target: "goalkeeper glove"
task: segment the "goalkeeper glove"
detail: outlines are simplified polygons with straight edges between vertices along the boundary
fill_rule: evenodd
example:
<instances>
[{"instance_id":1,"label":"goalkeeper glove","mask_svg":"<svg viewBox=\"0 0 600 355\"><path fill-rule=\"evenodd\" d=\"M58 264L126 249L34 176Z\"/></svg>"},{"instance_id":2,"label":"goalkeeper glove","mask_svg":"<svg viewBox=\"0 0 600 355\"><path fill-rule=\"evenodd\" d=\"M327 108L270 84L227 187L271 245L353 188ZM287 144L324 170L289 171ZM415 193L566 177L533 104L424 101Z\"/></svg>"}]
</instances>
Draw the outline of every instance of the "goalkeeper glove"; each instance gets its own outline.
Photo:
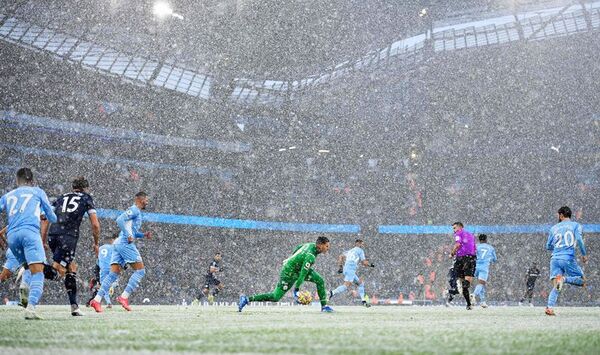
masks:
<instances>
[{"instance_id":1,"label":"goalkeeper glove","mask_svg":"<svg viewBox=\"0 0 600 355\"><path fill-rule=\"evenodd\" d=\"M343 273L343 269L344 268L340 267L337 272L338 274L342 274Z\"/></svg>"}]
</instances>

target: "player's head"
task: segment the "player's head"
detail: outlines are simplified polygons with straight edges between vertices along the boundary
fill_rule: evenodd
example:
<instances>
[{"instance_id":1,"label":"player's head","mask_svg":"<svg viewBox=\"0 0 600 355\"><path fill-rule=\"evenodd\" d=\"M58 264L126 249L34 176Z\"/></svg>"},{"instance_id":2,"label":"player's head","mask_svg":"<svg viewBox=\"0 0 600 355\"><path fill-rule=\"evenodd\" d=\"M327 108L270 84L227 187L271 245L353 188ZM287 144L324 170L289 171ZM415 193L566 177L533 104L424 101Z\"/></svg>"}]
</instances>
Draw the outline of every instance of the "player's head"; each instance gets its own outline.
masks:
<instances>
[{"instance_id":1,"label":"player's head","mask_svg":"<svg viewBox=\"0 0 600 355\"><path fill-rule=\"evenodd\" d=\"M16 176L16 181L18 186L29 185L33 185L33 175L32 171L28 168L22 168L17 171Z\"/></svg>"},{"instance_id":2,"label":"player's head","mask_svg":"<svg viewBox=\"0 0 600 355\"><path fill-rule=\"evenodd\" d=\"M355 242L355 246L357 247L364 248L365 243L364 242L362 239L356 239Z\"/></svg>"},{"instance_id":3,"label":"player's head","mask_svg":"<svg viewBox=\"0 0 600 355\"><path fill-rule=\"evenodd\" d=\"M455 232L462 230L464 227L464 226L462 222L454 222L452 225L454 233Z\"/></svg>"},{"instance_id":4,"label":"player's head","mask_svg":"<svg viewBox=\"0 0 600 355\"><path fill-rule=\"evenodd\" d=\"M560 207L557 212L558 214L559 221L562 221L566 219L570 219L572 215L572 213L571 209L567 206L562 206L564 207Z\"/></svg>"},{"instance_id":5,"label":"player's head","mask_svg":"<svg viewBox=\"0 0 600 355\"><path fill-rule=\"evenodd\" d=\"M317 238L316 243L317 252L320 254L323 253L327 253L330 247L330 242L328 238L323 236Z\"/></svg>"},{"instance_id":6,"label":"player's head","mask_svg":"<svg viewBox=\"0 0 600 355\"><path fill-rule=\"evenodd\" d=\"M72 187L73 191L87 192L89 189L89 182L82 176L77 176L72 182Z\"/></svg>"},{"instance_id":7,"label":"player's head","mask_svg":"<svg viewBox=\"0 0 600 355\"><path fill-rule=\"evenodd\" d=\"M483 243L487 243L487 235L485 234L479 234L478 236L479 242Z\"/></svg>"},{"instance_id":8,"label":"player's head","mask_svg":"<svg viewBox=\"0 0 600 355\"><path fill-rule=\"evenodd\" d=\"M138 207L143 210L145 209L149 202L149 199L146 193L142 191L139 191L135 196L135 202Z\"/></svg>"},{"instance_id":9,"label":"player's head","mask_svg":"<svg viewBox=\"0 0 600 355\"><path fill-rule=\"evenodd\" d=\"M222 254L220 252L216 252L214 256L214 260L216 261L220 261L222 258Z\"/></svg>"}]
</instances>

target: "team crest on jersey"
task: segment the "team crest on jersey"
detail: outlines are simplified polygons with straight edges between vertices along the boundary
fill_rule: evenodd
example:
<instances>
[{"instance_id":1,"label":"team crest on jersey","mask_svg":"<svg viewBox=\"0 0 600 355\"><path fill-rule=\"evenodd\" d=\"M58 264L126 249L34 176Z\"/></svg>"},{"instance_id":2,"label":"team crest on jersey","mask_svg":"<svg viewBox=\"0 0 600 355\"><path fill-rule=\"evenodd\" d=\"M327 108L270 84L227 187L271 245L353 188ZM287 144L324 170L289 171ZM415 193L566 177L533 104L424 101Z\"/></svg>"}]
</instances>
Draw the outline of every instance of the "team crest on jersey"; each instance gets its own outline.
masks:
<instances>
[{"instance_id":1,"label":"team crest on jersey","mask_svg":"<svg viewBox=\"0 0 600 355\"><path fill-rule=\"evenodd\" d=\"M129 209L126 211L127 216L128 214L130 217L133 213L133 211Z\"/></svg>"},{"instance_id":2,"label":"team crest on jersey","mask_svg":"<svg viewBox=\"0 0 600 355\"><path fill-rule=\"evenodd\" d=\"M284 291L288 290L288 285L286 284L283 285L283 289Z\"/></svg>"},{"instance_id":3,"label":"team crest on jersey","mask_svg":"<svg viewBox=\"0 0 600 355\"><path fill-rule=\"evenodd\" d=\"M310 268L310 264L311 265L308 261L305 265L306 268Z\"/></svg>"}]
</instances>

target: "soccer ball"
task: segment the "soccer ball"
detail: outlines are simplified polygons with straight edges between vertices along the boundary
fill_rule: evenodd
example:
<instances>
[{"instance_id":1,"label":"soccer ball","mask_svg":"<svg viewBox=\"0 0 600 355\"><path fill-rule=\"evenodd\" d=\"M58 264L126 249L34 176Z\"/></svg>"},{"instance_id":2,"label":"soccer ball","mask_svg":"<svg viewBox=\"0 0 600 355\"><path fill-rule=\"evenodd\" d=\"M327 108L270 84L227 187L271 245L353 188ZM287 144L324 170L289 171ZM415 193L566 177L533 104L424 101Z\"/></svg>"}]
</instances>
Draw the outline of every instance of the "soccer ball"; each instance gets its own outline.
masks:
<instances>
[{"instance_id":1,"label":"soccer ball","mask_svg":"<svg viewBox=\"0 0 600 355\"><path fill-rule=\"evenodd\" d=\"M302 291L298 293L298 302L303 305L307 305L311 303L312 301L312 296L310 292L308 291Z\"/></svg>"}]
</instances>

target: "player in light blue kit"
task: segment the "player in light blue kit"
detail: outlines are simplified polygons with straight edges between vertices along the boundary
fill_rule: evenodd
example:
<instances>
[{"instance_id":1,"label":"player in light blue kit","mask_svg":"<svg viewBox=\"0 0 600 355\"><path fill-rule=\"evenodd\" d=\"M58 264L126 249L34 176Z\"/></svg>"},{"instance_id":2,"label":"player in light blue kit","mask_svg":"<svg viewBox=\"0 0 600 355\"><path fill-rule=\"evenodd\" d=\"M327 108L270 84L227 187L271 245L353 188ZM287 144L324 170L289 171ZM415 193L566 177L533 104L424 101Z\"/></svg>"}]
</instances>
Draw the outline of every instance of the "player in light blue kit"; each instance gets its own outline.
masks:
<instances>
[{"instance_id":1,"label":"player in light blue kit","mask_svg":"<svg viewBox=\"0 0 600 355\"><path fill-rule=\"evenodd\" d=\"M572 285L579 286L585 286L585 279L582 270L577 263L576 258L576 244L578 246L582 256L581 258L583 263L587 263L588 259L586 250L583 239L583 233L581 224L570 220L572 213L570 207L564 206L558 210L559 223L553 226L550 230L546 245L547 250L553 251L550 263L550 278L553 283L553 287L548 297L547 307L544 312L551 317L555 315L553 308L557 301L559 294L565 282Z\"/></svg>"},{"instance_id":2,"label":"player in light blue kit","mask_svg":"<svg viewBox=\"0 0 600 355\"><path fill-rule=\"evenodd\" d=\"M102 245L99 249L98 259L97 263L99 270L99 278L100 282L105 279L105 277L109 275L111 267L111 263L114 247L113 243L118 237L118 232L111 235L108 243ZM110 292L104 293L104 299L106 302L107 306L112 307L110 296ZM110 286L108 290L110 291Z\"/></svg>"},{"instance_id":3,"label":"player in light blue kit","mask_svg":"<svg viewBox=\"0 0 600 355\"><path fill-rule=\"evenodd\" d=\"M34 310L41 298L43 292L44 276L43 271L46 260L45 253L40 234L40 217L42 209L48 221L55 223L57 218L48 200L46 193L38 187L33 187L33 174L29 168L20 168L16 175L17 188L9 192L0 198L0 211L6 211L8 216L8 245L19 264L27 262L31 275L29 286L28 304L25 310L25 319L42 319Z\"/></svg>"},{"instance_id":4,"label":"player in light blue kit","mask_svg":"<svg viewBox=\"0 0 600 355\"><path fill-rule=\"evenodd\" d=\"M113 242L114 248L111 259L111 269L108 275L103 279L101 279L101 288L90 304L98 313L102 312L101 301L105 294L108 294L110 286L117 280L122 268L129 263L134 271L123 293L116 299L127 311L131 311L128 300L130 294L138 287L139 283L145 274L145 268L140 253L135 245L134 240L144 238L151 239L150 231L145 233L141 232L142 218L141 210L145 209L149 201L148 196L143 192L139 192L135 195L134 204L116 219L120 229L119 237Z\"/></svg>"},{"instance_id":5,"label":"player in light blue kit","mask_svg":"<svg viewBox=\"0 0 600 355\"><path fill-rule=\"evenodd\" d=\"M356 274L359 265L374 267L374 264L371 263L366 259L364 249L364 241L358 238L355 242L355 247L347 251L339 257L338 262L339 268L338 273L343 273L344 277L344 283L329 293L330 300L334 296L346 292L349 287L353 284L358 285L358 290L362 303L366 307L370 307L370 303L367 295L366 297L363 279L358 277Z\"/></svg>"},{"instance_id":6,"label":"player in light blue kit","mask_svg":"<svg viewBox=\"0 0 600 355\"><path fill-rule=\"evenodd\" d=\"M487 243L487 235L481 233L478 237L480 243L476 247L477 256L475 276L478 280L478 284L473 292L474 296L478 297L481 307L487 308L486 297L485 295L486 291L486 286L489 275L489 267L491 263L495 263L497 259L496 253L494 247Z\"/></svg>"}]
</instances>

